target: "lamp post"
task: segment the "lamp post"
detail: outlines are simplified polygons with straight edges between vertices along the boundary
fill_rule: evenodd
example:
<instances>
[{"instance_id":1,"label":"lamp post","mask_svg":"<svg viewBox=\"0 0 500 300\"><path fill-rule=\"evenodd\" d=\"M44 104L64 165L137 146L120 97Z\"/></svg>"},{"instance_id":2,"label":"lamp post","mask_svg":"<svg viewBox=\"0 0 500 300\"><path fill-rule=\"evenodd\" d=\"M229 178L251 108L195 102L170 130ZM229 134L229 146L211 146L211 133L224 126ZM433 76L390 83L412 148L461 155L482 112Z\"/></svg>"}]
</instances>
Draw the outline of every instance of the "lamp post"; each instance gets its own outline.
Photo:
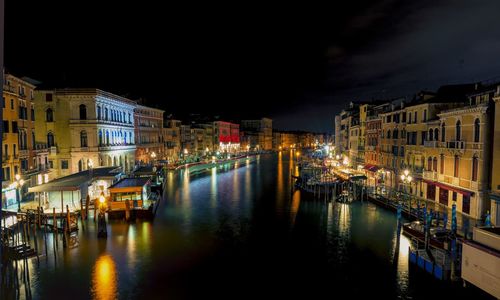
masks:
<instances>
[{"instance_id":1,"label":"lamp post","mask_svg":"<svg viewBox=\"0 0 500 300\"><path fill-rule=\"evenodd\" d=\"M409 173L408 169L404 170L403 174L400 176L403 183L403 186L405 194L407 194L409 202L409 212L411 216L411 196L410 198L407 192L406 187L407 184L411 184L413 178L412 177Z\"/></svg>"},{"instance_id":2,"label":"lamp post","mask_svg":"<svg viewBox=\"0 0 500 300\"><path fill-rule=\"evenodd\" d=\"M24 181L21 177L20 174L16 174L15 177L15 181L13 182L13 186L16 190L16 199L18 206L18 212L21 212L21 189L24 183Z\"/></svg>"},{"instance_id":3,"label":"lamp post","mask_svg":"<svg viewBox=\"0 0 500 300\"><path fill-rule=\"evenodd\" d=\"M104 194L102 192L99 198L99 205L98 224L98 237L107 237L107 232L105 216L105 211L106 207Z\"/></svg>"},{"instance_id":4,"label":"lamp post","mask_svg":"<svg viewBox=\"0 0 500 300\"><path fill-rule=\"evenodd\" d=\"M153 151L151 154L152 164L154 165L155 164L155 160L157 156L155 152Z\"/></svg>"}]
</instances>

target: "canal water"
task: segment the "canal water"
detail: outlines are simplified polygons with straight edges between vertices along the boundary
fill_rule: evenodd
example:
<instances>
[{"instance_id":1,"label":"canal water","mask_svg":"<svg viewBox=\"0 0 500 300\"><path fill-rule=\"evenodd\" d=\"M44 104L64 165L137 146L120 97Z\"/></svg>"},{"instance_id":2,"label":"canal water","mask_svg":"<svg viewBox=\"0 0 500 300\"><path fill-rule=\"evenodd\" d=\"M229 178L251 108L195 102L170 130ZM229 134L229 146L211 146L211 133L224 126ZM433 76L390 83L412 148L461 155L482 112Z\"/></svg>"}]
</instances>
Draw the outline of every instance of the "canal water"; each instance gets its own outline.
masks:
<instances>
[{"instance_id":1,"label":"canal water","mask_svg":"<svg viewBox=\"0 0 500 300\"><path fill-rule=\"evenodd\" d=\"M293 157L285 153L260 155L256 160L235 167L223 166L198 175L183 172L168 174L166 194L153 222L139 222L131 224L116 221L108 225L108 239L97 239L94 223L90 221L73 242L72 249L54 249L52 239L48 239L47 246L40 244L41 258L28 261L29 273L26 279L20 279L21 296L37 299L132 299L229 299L278 297L337 298L379 297L383 299L404 299L455 298L481 299L486 296L475 289L466 289L436 281L418 270L409 269L408 258L409 240L398 232L396 219L393 213L369 203L356 202L351 204L326 203L298 191L292 191L290 176L298 171ZM19 270L24 270L24 264L19 264ZM3 295L13 295L4 290Z\"/></svg>"}]
</instances>

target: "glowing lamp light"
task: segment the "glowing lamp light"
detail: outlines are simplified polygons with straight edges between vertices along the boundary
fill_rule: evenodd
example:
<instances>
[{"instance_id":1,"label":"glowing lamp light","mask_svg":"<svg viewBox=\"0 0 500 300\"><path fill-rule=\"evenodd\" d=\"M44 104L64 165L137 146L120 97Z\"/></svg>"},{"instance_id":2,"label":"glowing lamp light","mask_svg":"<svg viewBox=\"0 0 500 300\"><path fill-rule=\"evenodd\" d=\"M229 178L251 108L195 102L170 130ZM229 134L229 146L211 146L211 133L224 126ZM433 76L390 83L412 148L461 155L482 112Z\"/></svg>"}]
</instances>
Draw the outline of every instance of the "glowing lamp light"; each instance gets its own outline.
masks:
<instances>
[{"instance_id":1,"label":"glowing lamp light","mask_svg":"<svg viewBox=\"0 0 500 300\"><path fill-rule=\"evenodd\" d=\"M105 202L105 198L102 194L99 198L99 202L102 204L106 203Z\"/></svg>"},{"instance_id":2,"label":"glowing lamp light","mask_svg":"<svg viewBox=\"0 0 500 300\"><path fill-rule=\"evenodd\" d=\"M405 170L404 171L404 175L407 176L409 175L409 170L407 169Z\"/></svg>"},{"instance_id":3,"label":"glowing lamp light","mask_svg":"<svg viewBox=\"0 0 500 300\"><path fill-rule=\"evenodd\" d=\"M400 179L404 181L405 177L406 176L402 174L400 177L402 178Z\"/></svg>"},{"instance_id":4,"label":"glowing lamp light","mask_svg":"<svg viewBox=\"0 0 500 300\"><path fill-rule=\"evenodd\" d=\"M153 159L156 158L156 153L153 151L151 154L151 156Z\"/></svg>"}]
</instances>

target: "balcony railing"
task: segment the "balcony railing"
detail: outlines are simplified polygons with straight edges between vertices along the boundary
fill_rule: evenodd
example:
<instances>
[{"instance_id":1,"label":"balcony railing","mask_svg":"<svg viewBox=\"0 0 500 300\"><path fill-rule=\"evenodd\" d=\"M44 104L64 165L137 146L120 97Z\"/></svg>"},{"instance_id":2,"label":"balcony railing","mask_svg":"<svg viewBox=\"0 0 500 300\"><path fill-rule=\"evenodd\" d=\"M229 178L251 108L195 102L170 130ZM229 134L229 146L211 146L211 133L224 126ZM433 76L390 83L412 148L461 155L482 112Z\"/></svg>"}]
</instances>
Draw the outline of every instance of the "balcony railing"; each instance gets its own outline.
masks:
<instances>
[{"instance_id":1,"label":"balcony railing","mask_svg":"<svg viewBox=\"0 0 500 300\"><path fill-rule=\"evenodd\" d=\"M438 174L437 172L424 170L423 175L424 178L427 179L437 181L438 179Z\"/></svg>"},{"instance_id":2,"label":"balcony railing","mask_svg":"<svg viewBox=\"0 0 500 300\"><path fill-rule=\"evenodd\" d=\"M23 156L28 156L29 154L29 150L25 149L20 149L19 151L19 155L25 157Z\"/></svg>"},{"instance_id":3,"label":"balcony railing","mask_svg":"<svg viewBox=\"0 0 500 300\"><path fill-rule=\"evenodd\" d=\"M456 149L463 150L465 147L465 142L463 141L448 141L446 145L447 148L452 149Z\"/></svg>"},{"instance_id":4,"label":"balcony railing","mask_svg":"<svg viewBox=\"0 0 500 300\"><path fill-rule=\"evenodd\" d=\"M424 146L427 147L435 148L438 147L438 142L436 141L424 141Z\"/></svg>"},{"instance_id":5,"label":"balcony railing","mask_svg":"<svg viewBox=\"0 0 500 300\"><path fill-rule=\"evenodd\" d=\"M14 86L4 85L3 90L11 93L17 93L17 92Z\"/></svg>"}]
</instances>

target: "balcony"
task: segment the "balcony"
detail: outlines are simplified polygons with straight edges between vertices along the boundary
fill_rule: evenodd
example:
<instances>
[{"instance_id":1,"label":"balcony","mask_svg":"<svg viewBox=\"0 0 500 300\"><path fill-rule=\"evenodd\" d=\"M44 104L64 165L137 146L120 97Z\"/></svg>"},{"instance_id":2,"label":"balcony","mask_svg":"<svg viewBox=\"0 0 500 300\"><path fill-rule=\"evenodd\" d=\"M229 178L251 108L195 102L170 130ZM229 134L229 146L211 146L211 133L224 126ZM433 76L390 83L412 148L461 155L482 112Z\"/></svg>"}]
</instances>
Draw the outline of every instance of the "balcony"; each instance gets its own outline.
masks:
<instances>
[{"instance_id":1,"label":"balcony","mask_svg":"<svg viewBox=\"0 0 500 300\"><path fill-rule=\"evenodd\" d=\"M463 141L448 141L446 144L446 148L451 149L464 150L465 148L465 142Z\"/></svg>"},{"instance_id":2,"label":"balcony","mask_svg":"<svg viewBox=\"0 0 500 300\"><path fill-rule=\"evenodd\" d=\"M4 85L3 88L3 90L8 92L16 94L17 92L14 86Z\"/></svg>"},{"instance_id":3,"label":"balcony","mask_svg":"<svg viewBox=\"0 0 500 300\"><path fill-rule=\"evenodd\" d=\"M3 163L7 162L10 158L10 155L2 155L2 163Z\"/></svg>"},{"instance_id":4,"label":"balcony","mask_svg":"<svg viewBox=\"0 0 500 300\"><path fill-rule=\"evenodd\" d=\"M22 157L28 156L29 154L29 150L25 149L20 149L19 151L19 155Z\"/></svg>"},{"instance_id":5,"label":"balcony","mask_svg":"<svg viewBox=\"0 0 500 300\"><path fill-rule=\"evenodd\" d=\"M434 141L436 140L432 141L424 141L424 146L427 147L434 148L438 147L438 141Z\"/></svg>"},{"instance_id":6,"label":"balcony","mask_svg":"<svg viewBox=\"0 0 500 300\"><path fill-rule=\"evenodd\" d=\"M483 148L483 143L479 143L480 142L476 143L469 143L471 149L478 150L482 150Z\"/></svg>"},{"instance_id":7,"label":"balcony","mask_svg":"<svg viewBox=\"0 0 500 300\"><path fill-rule=\"evenodd\" d=\"M423 178L426 179L431 180L438 181L438 176L437 172L424 170L423 173Z\"/></svg>"},{"instance_id":8,"label":"balcony","mask_svg":"<svg viewBox=\"0 0 500 300\"><path fill-rule=\"evenodd\" d=\"M134 144L123 144L119 145L102 145L98 147L98 150L101 151L121 150L132 150L136 148L136 145Z\"/></svg>"}]
</instances>

